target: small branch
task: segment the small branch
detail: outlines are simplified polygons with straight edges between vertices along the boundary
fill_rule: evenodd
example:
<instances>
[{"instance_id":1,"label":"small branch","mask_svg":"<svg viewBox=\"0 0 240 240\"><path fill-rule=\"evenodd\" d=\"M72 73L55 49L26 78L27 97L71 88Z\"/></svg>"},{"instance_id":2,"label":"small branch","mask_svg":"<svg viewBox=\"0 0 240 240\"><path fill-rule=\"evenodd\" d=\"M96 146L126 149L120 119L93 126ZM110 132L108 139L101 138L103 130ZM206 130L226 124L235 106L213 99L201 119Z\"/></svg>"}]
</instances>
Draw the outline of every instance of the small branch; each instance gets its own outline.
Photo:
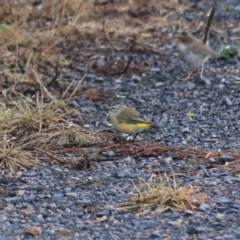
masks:
<instances>
[{"instance_id":1,"label":"small branch","mask_svg":"<svg viewBox=\"0 0 240 240\"><path fill-rule=\"evenodd\" d=\"M68 162L66 160L62 160L58 158L52 154L41 149L37 148L35 148L36 150L43 153L47 155L53 159L58 163L62 164L66 164Z\"/></svg>"},{"instance_id":2,"label":"small branch","mask_svg":"<svg viewBox=\"0 0 240 240\"><path fill-rule=\"evenodd\" d=\"M87 74L86 72L85 74L82 78L78 83L77 85L68 99L69 101L71 99L73 95L74 95L81 85Z\"/></svg>"},{"instance_id":3,"label":"small branch","mask_svg":"<svg viewBox=\"0 0 240 240\"><path fill-rule=\"evenodd\" d=\"M206 44L208 40L210 29L212 22L214 16L215 10L216 9L212 8L210 15L208 19L208 22L207 23L204 37L203 42L204 43Z\"/></svg>"},{"instance_id":4,"label":"small branch","mask_svg":"<svg viewBox=\"0 0 240 240\"><path fill-rule=\"evenodd\" d=\"M55 74L51 81L48 83L48 86L52 86L55 85L59 86L59 84L56 80L58 79L60 71L59 73L59 58L58 56L57 62L55 68Z\"/></svg>"},{"instance_id":5,"label":"small branch","mask_svg":"<svg viewBox=\"0 0 240 240\"><path fill-rule=\"evenodd\" d=\"M121 72L117 73L118 74L122 74L126 73L131 63L133 58L131 54L128 60L127 64Z\"/></svg>"}]
</instances>

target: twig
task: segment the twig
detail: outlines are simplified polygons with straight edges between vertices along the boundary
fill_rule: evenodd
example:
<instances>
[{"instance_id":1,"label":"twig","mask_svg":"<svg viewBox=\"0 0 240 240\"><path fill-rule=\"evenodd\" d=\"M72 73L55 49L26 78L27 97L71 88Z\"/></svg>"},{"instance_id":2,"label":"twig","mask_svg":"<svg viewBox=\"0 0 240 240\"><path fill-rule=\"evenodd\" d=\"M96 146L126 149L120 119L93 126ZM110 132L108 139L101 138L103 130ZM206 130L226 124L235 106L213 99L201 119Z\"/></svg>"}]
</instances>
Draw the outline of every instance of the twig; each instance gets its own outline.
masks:
<instances>
[{"instance_id":1,"label":"twig","mask_svg":"<svg viewBox=\"0 0 240 240\"><path fill-rule=\"evenodd\" d=\"M55 69L55 75L49 83L48 86L57 85L59 85L56 81L59 75L59 69L58 71L59 67L59 57L58 57Z\"/></svg>"},{"instance_id":2,"label":"twig","mask_svg":"<svg viewBox=\"0 0 240 240\"><path fill-rule=\"evenodd\" d=\"M122 71L117 73L118 74L122 74L126 73L133 58L131 54L128 60L127 64Z\"/></svg>"},{"instance_id":3,"label":"twig","mask_svg":"<svg viewBox=\"0 0 240 240\"><path fill-rule=\"evenodd\" d=\"M215 10L216 9L212 8L210 15L208 19L208 22L207 23L204 37L203 42L204 43L206 44L208 40L210 29L212 22L214 16Z\"/></svg>"},{"instance_id":4,"label":"twig","mask_svg":"<svg viewBox=\"0 0 240 240\"><path fill-rule=\"evenodd\" d=\"M86 72L85 74L82 78L78 83L77 85L68 99L69 101L71 99L74 94L75 94L79 87L81 85L87 74Z\"/></svg>"},{"instance_id":5,"label":"twig","mask_svg":"<svg viewBox=\"0 0 240 240\"><path fill-rule=\"evenodd\" d=\"M75 80L73 80L69 85L65 91L62 95L63 100L64 99L71 86L75 83Z\"/></svg>"},{"instance_id":6,"label":"twig","mask_svg":"<svg viewBox=\"0 0 240 240\"><path fill-rule=\"evenodd\" d=\"M58 158L52 154L41 149L37 148L35 148L36 150L41 152L45 154L54 159L57 163L65 164L68 162L66 160L62 160Z\"/></svg>"}]
</instances>

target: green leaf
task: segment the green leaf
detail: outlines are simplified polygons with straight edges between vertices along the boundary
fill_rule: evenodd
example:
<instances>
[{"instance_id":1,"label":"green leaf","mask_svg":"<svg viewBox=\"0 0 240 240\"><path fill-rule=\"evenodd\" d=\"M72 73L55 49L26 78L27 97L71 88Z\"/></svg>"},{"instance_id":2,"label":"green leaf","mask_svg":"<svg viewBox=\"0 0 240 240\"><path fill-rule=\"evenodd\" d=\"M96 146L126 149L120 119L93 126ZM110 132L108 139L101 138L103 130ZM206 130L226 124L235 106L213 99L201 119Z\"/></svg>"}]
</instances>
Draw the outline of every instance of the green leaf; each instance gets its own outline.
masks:
<instances>
[{"instance_id":1,"label":"green leaf","mask_svg":"<svg viewBox=\"0 0 240 240\"><path fill-rule=\"evenodd\" d=\"M186 114L188 115L187 116L192 118L196 116L196 114L191 112L190 112Z\"/></svg>"},{"instance_id":2,"label":"green leaf","mask_svg":"<svg viewBox=\"0 0 240 240\"><path fill-rule=\"evenodd\" d=\"M221 59L228 60L229 58L236 57L239 59L240 59L240 46L228 45L226 45L226 47L225 45L217 56L217 58Z\"/></svg>"}]
</instances>

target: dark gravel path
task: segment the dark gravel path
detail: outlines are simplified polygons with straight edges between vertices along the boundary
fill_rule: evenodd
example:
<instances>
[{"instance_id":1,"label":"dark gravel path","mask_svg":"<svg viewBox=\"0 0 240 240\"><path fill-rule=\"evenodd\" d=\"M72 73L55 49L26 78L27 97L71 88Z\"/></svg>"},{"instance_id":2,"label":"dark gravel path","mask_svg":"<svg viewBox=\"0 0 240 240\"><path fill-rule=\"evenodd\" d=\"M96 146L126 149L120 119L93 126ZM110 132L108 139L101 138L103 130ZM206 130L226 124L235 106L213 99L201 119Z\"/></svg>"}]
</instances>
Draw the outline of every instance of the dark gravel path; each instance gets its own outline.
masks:
<instances>
[{"instance_id":1,"label":"dark gravel path","mask_svg":"<svg viewBox=\"0 0 240 240\"><path fill-rule=\"evenodd\" d=\"M206 192L210 198L209 203L201 204L200 211L194 212L178 213L167 212L157 216L138 216L128 213L120 213L112 207L128 200L130 195L136 192L131 181L138 182L138 177L149 180L158 170L163 173L168 171L168 161L177 173L184 169L190 169L196 164L159 156L158 158L146 158L136 159L126 158L119 161L102 163L94 167L94 171L82 172L65 167L54 166L22 173L12 178L6 175L0 177L0 186L8 190L7 194L1 194L0 211L0 240L9 239L33 239L30 235L24 234L24 229L33 226L40 226L43 232L38 239L171 239L202 239L231 240L240 238L240 230L239 226L240 218L240 178L224 169L207 169L207 162L197 166L196 174L192 176L188 175L177 177L178 185L195 186L199 192ZM140 134L139 139L144 142L158 142L163 145L176 146L192 146L212 150L238 152L240 143L239 137L240 123L239 99L240 87L239 63L235 58L225 62L213 59L205 66L204 79L199 79L196 74L192 81L182 81L185 75L184 64L178 60L173 50L170 46L171 42L159 42L153 38L153 45L157 43L160 48L167 46L162 55L146 53L132 53L134 64L145 65L150 69L147 73L121 77L107 77L95 75L94 71L88 74L82 85L95 87L114 92L115 97L102 104L80 97L73 104L79 108L85 115L86 120L90 127L110 130L107 114L107 107L114 104L121 103L134 107L162 128L159 132L151 131ZM227 17L231 23L239 22L239 1L218 1L219 5L216 14L216 20L220 22L225 21ZM210 41L215 49L219 48L220 43L232 42L231 37L233 32L227 32L221 35L213 31ZM81 71L86 67L75 62L73 74L63 74L62 78L69 81L81 78ZM125 53L112 52L111 58L117 61L127 61ZM212 1L197 1L199 9L205 9ZM99 60L104 55L99 49ZM228 3L230 8L223 12ZM233 36L239 36L239 32L235 32ZM87 113L91 114L91 119Z\"/></svg>"}]
</instances>

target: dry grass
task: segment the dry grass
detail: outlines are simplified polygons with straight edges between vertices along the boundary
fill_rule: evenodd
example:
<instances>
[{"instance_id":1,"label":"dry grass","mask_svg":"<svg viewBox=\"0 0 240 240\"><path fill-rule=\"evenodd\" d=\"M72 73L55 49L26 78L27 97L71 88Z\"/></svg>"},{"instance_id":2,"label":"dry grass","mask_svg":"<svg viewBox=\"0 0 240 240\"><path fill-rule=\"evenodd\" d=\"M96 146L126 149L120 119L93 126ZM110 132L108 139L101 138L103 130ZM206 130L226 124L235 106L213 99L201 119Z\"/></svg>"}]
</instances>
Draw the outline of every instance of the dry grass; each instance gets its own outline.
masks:
<instances>
[{"instance_id":1,"label":"dry grass","mask_svg":"<svg viewBox=\"0 0 240 240\"><path fill-rule=\"evenodd\" d=\"M173 176L173 183L169 177L163 178L160 174L158 179L154 180L149 183L144 180L145 179L140 179L139 186L134 185L138 195L137 197L133 197L133 200L130 202L122 204L117 207L118 210L136 212L140 215L152 215L161 213L169 210L174 212L177 211L196 210L200 204L204 202L207 198L207 195L204 193L196 193L196 189L192 187L192 188L178 186L175 181Z\"/></svg>"},{"instance_id":2,"label":"dry grass","mask_svg":"<svg viewBox=\"0 0 240 240\"><path fill-rule=\"evenodd\" d=\"M24 150L24 146L20 146L10 142L8 138L7 139L8 136L6 132L1 132L0 135L0 143L2 147L0 149L0 168L1 170L6 169L10 170L12 172L21 169L21 170L30 168L37 165L38 161L37 160L32 154L31 152Z\"/></svg>"},{"instance_id":3,"label":"dry grass","mask_svg":"<svg viewBox=\"0 0 240 240\"><path fill-rule=\"evenodd\" d=\"M15 171L21 169L29 169L29 168L37 165L38 160L29 149L37 147L41 148L47 145L48 147L72 143L72 144L81 143L91 143L102 140L97 134L71 122L76 118L81 119L79 111L69 107L69 103L74 94L79 86L78 84L68 99L58 99L49 92L42 82L39 81L40 93L36 93L35 98L26 97L17 91L13 87L10 93L4 94L5 102L0 104L0 145L3 146L0 150L0 170L8 169L11 171ZM64 95L68 95L66 91Z\"/></svg>"},{"instance_id":4,"label":"dry grass","mask_svg":"<svg viewBox=\"0 0 240 240\"><path fill-rule=\"evenodd\" d=\"M41 101L32 102L23 98L18 103L12 102L13 106L7 108L6 104L1 104L0 109L0 145L3 146L0 150L0 169L7 169L14 171L17 169L29 168L37 164L37 159L33 157L31 151L25 150L36 147L43 147L47 145L48 147L72 143L72 144L81 143L90 143L102 140L97 134L89 130L87 130L75 124L71 123L71 116L80 117L80 113L68 107L67 102L56 100L51 101L48 103L44 103Z\"/></svg>"}]
</instances>

